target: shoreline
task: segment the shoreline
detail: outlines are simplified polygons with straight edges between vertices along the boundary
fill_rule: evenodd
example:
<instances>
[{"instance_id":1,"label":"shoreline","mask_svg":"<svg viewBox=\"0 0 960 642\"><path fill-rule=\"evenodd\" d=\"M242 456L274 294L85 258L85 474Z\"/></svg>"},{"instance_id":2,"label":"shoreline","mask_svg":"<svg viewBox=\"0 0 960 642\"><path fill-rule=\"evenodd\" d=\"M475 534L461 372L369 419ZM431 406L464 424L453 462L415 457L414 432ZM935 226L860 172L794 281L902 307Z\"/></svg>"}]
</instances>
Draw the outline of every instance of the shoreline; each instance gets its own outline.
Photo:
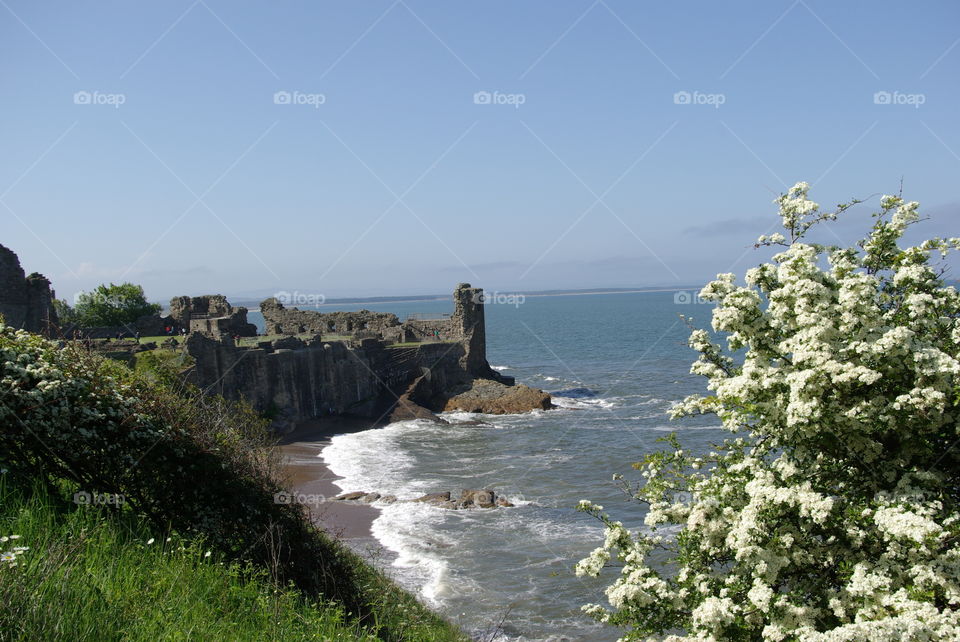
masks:
<instances>
[{"instance_id":1,"label":"shoreline","mask_svg":"<svg viewBox=\"0 0 960 642\"><path fill-rule=\"evenodd\" d=\"M336 435L367 430L375 427L369 419L333 417L300 422L292 432L282 436L277 446L280 452L291 501L304 504L308 509L313 520L332 536L342 539L373 539L372 524L380 512L377 508L368 505L333 501L334 497L344 492L334 483L341 478L331 471L319 454Z\"/></svg>"}]
</instances>

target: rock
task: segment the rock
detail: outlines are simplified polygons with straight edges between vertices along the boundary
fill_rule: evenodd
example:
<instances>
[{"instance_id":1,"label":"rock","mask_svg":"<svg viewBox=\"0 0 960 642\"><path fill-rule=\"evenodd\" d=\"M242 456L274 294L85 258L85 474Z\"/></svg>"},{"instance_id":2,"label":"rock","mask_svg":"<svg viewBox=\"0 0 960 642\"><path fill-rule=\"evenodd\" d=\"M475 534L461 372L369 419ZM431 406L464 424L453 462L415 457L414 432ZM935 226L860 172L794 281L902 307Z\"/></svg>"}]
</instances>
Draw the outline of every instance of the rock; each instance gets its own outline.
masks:
<instances>
[{"instance_id":1,"label":"rock","mask_svg":"<svg viewBox=\"0 0 960 642\"><path fill-rule=\"evenodd\" d=\"M380 502L386 504L392 504L396 502L398 498L394 495L387 495L380 498Z\"/></svg>"},{"instance_id":2,"label":"rock","mask_svg":"<svg viewBox=\"0 0 960 642\"><path fill-rule=\"evenodd\" d=\"M381 494L374 492L367 494L360 498L360 501L367 503L371 503L381 498Z\"/></svg>"},{"instance_id":3,"label":"rock","mask_svg":"<svg viewBox=\"0 0 960 642\"><path fill-rule=\"evenodd\" d=\"M454 411L489 414L514 414L553 408L550 395L544 391L523 385L509 386L491 379L474 379L468 388L451 397L447 400L443 410L449 412Z\"/></svg>"},{"instance_id":4,"label":"rock","mask_svg":"<svg viewBox=\"0 0 960 642\"><path fill-rule=\"evenodd\" d=\"M437 507L445 509L455 510L459 508L458 502L452 501L447 501L445 502L441 502L436 504Z\"/></svg>"},{"instance_id":5,"label":"rock","mask_svg":"<svg viewBox=\"0 0 960 642\"><path fill-rule=\"evenodd\" d=\"M354 501L359 499L367 495L368 493L362 491L358 492L351 492L340 495L334 498L339 501Z\"/></svg>"},{"instance_id":6,"label":"rock","mask_svg":"<svg viewBox=\"0 0 960 642\"><path fill-rule=\"evenodd\" d=\"M451 492L444 492L442 493L435 493L427 494L414 500L416 502L435 503L449 502L451 498Z\"/></svg>"},{"instance_id":7,"label":"rock","mask_svg":"<svg viewBox=\"0 0 960 642\"><path fill-rule=\"evenodd\" d=\"M498 497L496 500L496 505L500 507L514 507L515 505L506 499L502 497Z\"/></svg>"},{"instance_id":8,"label":"rock","mask_svg":"<svg viewBox=\"0 0 960 642\"><path fill-rule=\"evenodd\" d=\"M412 382L398 398L389 415L388 422L391 423L408 420L423 419L446 424L446 421L438 417L431 411L414 401L414 398L418 396L420 388L425 380L424 376L420 376Z\"/></svg>"},{"instance_id":9,"label":"rock","mask_svg":"<svg viewBox=\"0 0 960 642\"><path fill-rule=\"evenodd\" d=\"M153 350L157 348L156 342L146 342L148 343L138 344L133 350L133 352L136 353Z\"/></svg>"},{"instance_id":10,"label":"rock","mask_svg":"<svg viewBox=\"0 0 960 642\"><path fill-rule=\"evenodd\" d=\"M493 490L486 489L484 490L463 490L459 502L459 506L463 508L471 508L475 507L482 508L491 508L495 506L496 496Z\"/></svg>"}]
</instances>

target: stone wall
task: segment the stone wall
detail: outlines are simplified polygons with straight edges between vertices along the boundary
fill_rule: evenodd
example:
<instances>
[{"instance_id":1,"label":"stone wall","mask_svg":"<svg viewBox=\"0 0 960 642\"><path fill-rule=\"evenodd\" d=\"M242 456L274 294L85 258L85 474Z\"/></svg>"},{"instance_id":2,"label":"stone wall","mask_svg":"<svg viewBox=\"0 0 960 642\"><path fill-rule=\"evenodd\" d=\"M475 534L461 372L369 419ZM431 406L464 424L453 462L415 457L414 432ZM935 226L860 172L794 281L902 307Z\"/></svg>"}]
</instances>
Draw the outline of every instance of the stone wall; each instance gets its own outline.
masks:
<instances>
[{"instance_id":1,"label":"stone wall","mask_svg":"<svg viewBox=\"0 0 960 642\"><path fill-rule=\"evenodd\" d=\"M58 324L58 320L53 305L55 294L48 279L39 273L33 273L26 277L17 256L12 250L0 245L0 312L9 325L36 333L53 334Z\"/></svg>"},{"instance_id":2,"label":"stone wall","mask_svg":"<svg viewBox=\"0 0 960 642\"><path fill-rule=\"evenodd\" d=\"M331 414L347 414L380 419L387 418L399 395L416 380L415 402L425 407L442 409L450 395L468 388L476 378L490 379L508 385L513 383L489 368L485 355L485 331L481 289L462 283L454 293L454 315L449 319L408 321L401 324L395 315L365 311L346 313L322 313L285 308L274 298L260 304L267 322L267 334L290 334L274 341L261 341L257 347L238 347L227 334L217 341L211 333L193 333L185 346L196 362L190 379L205 391L247 401L260 411L279 411L286 420L294 421ZM440 331L443 341L399 346L389 345L391 335L434 338L433 330ZM327 341L322 335L353 333L350 341ZM306 340L291 335L307 333L314 335Z\"/></svg>"},{"instance_id":3,"label":"stone wall","mask_svg":"<svg viewBox=\"0 0 960 642\"><path fill-rule=\"evenodd\" d=\"M261 412L281 410L287 418L296 420L334 414L344 414L372 417L382 413L391 400L391 392L428 371L438 387L452 386L469 378L459 370L459 359L464 352L459 344L429 344L415 348L387 348L380 341L369 339L353 344L340 341L327 342L317 337L305 341L292 336L263 342L256 347L237 347L229 337L218 340L199 334L193 334L186 340L186 349L195 362L189 379L209 394L219 394L230 399L244 399Z\"/></svg>"},{"instance_id":4,"label":"stone wall","mask_svg":"<svg viewBox=\"0 0 960 642\"><path fill-rule=\"evenodd\" d=\"M348 336L363 332L387 340L397 340L401 337L400 322L395 314L374 312L367 310L353 312L345 311L325 313L295 308L287 308L274 297L261 301L260 308L264 317L266 334L331 334Z\"/></svg>"},{"instance_id":5,"label":"stone wall","mask_svg":"<svg viewBox=\"0 0 960 642\"><path fill-rule=\"evenodd\" d=\"M243 307L233 308L224 295L215 294L195 297L181 296L170 300L170 316L176 329L184 328L191 332L199 332L217 338L224 336L234 336L249 337L257 335L256 326L247 321L247 308Z\"/></svg>"},{"instance_id":6,"label":"stone wall","mask_svg":"<svg viewBox=\"0 0 960 642\"><path fill-rule=\"evenodd\" d=\"M230 399L245 399L255 408L263 412L282 411L286 417L294 420L336 414L372 415L383 386L376 376L378 353L384 351L378 342L354 349L341 342L303 341L291 338L261 343L257 348L239 348L228 338L219 341L200 334L191 334L186 343L187 351L196 360L190 379L208 393L219 394Z\"/></svg>"}]
</instances>

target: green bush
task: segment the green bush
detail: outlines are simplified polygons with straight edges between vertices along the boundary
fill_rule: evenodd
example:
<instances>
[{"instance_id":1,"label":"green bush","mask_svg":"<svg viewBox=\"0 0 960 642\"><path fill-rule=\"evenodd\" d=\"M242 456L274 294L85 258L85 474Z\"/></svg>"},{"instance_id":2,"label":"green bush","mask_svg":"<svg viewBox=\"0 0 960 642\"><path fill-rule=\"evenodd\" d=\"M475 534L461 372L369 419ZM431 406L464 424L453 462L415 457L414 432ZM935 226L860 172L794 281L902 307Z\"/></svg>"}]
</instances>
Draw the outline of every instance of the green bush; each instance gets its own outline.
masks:
<instances>
[{"instance_id":1,"label":"green bush","mask_svg":"<svg viewBox=\"0 0 960 642\"><path fill-rule=\"evenodd\" d=\"M335 600L385 639L458 639L460 634L312 524L301 506L273 500L282 489L278 464L264 420L249 408L203 395L188 387L173 388L135 373L122 364L92 355L74 344L60 348L41 337L0 325L0 466L19 479L42 478L50 485L67 479L84 491L124 495L127 507L150 520L157 533L178 533L189 539L203 538L207 546L228 561L250 564L269 573L272 580L282 586L293 585L310 599Z\"/></svg>"},{"instance_id":2,"label":"green bush","mask_svg":"<svg viewBox=\"0 0 960 642\"><path fill-rule=\"evenodd\" d=\"M101 284L91 292L80 294L72 312L66 314L83 327L110 326L119 326L133 323L140 317L160 312L162 306L147 302L142 286L130 283L114 284L107 285Z\"/></svg>"}]
</instances>

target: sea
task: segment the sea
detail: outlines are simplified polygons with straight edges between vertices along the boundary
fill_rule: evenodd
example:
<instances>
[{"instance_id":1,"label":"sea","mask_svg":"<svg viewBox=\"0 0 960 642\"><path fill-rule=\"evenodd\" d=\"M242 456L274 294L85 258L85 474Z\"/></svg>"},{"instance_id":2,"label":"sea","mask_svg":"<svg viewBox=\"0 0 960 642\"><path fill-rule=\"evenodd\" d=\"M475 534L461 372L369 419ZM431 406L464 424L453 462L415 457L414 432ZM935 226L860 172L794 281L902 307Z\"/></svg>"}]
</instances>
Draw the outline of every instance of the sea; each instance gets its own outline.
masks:
<instances>
[{"instance_id":1,"label":"sea","mask_svg":"<svg viewBox=\"0 0 960 642\"><path fill-rule=\"evenodd\" d=\"M636 481L638 474L630 466L648 454L667 447L663 439L673 432L689 452L707 452L728 435L713 416L670 421L668 407L688 394L706 392L703 378L688 373L697 354L686 345L691 326L708 328L712 309L690 292L651 292L502 297L486 305L487 358L492 367L520 383L550 391L557 409L510 416L446 413L450 426L414 420L334 437L321 454L344 491L373 491L408 499L435 492L490 488L516 505L512 508L449 510L412 502L381 506L371 529L381 553L374 555L396 581L476 638L491 640L616 640L623 631L596 623L580 612L585 603L607 604L603 589L616 578L617 569L605 569L600 578L575 577L574 565L603 542L603 528L596 519L575 510L580 499L604 505L605 511L631 529L643 529L644 507L627 496L612 477L616 472ZM451 299L322 307L323 311L364 308L406 315L452 313ZM255 311L250 320L262 324Z\"/></svg>"}]
</instances>

